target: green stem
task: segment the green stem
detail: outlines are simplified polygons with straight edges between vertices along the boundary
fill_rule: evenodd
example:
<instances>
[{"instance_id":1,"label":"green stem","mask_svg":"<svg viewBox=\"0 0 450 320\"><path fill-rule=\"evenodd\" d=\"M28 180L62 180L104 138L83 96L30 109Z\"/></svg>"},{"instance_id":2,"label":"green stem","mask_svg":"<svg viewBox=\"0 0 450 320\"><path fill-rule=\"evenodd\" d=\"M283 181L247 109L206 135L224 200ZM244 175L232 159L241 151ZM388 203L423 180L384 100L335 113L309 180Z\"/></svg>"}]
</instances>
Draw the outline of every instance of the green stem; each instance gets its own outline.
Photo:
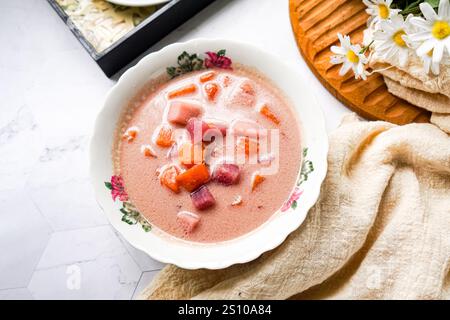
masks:
<instances>
[{"instance_id":1,"label":"green stem","mask_svg":"<svg viewBox=\"0 0 450 320\"><path fill-rule=\"evenodd\" d=\"M362 54L364 54L370 47L374 42L374 40L372 40L369 44L369 45L363 47L359 53Z\"/></svg>"}]
</instances>

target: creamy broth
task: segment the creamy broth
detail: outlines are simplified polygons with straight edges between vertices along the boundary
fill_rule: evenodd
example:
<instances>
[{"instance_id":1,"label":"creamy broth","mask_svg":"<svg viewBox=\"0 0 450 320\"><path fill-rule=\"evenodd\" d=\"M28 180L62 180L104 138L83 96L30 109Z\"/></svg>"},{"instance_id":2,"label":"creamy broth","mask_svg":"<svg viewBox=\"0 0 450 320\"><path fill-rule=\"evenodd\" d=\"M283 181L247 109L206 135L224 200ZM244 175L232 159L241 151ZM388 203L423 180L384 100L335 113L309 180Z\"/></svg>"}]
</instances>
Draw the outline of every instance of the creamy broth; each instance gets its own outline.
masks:
<instances>
[{"instance_id":1,"label":"creamy broth","mask_svg":"<svg viewBox=\"0 0 450 320\"><path fill-rule=\"evenodd\" d=\"M233 70L218 69L193 72L168 81L151 82L131 103L118 126L118 133L113 152L116 173L121 175L130 200L144 217L154 226L174 236L195 242L218 242L233 239L252 231L269 219L282 205L290 195L298 175L301 159L300 127L295 112L279 90L269 81L255 71L238 66ZM237 155L245 153L244 149L236 147L237 141L245 136L246 142L258 140L239 133L242 128L240 121L246 121L266 130L279 129L279 150L268 149L255 156L251 152L245 163L237 163L239 170L239 180L230 186L218 183L215 175L205 185L215 200L214 206L202 211L195 206L190 194L181 184L178 188L178 193L161 183L161 171L174 163L179 174L190 170L191 165L180 164L180 150L184 144L192 141L185 133L186 112L215 129L227 126L227 138L233 137L234 144L223 146L217 140L211 144L207 142L202 144L206 149L205 167L212 176L217 168L225 161L235 164ZM162 146L157 144L159 129L163 125L182 135L172 136L174 146ZM186 221L180 220L179 212L189 212L197 220L193 228L186 228ZM275 174L262 174L270 161L279 164ZM264 180L259 184L255 184L254 176L258 173ZM266 133L269 146L275 143L271 133ZM232 148L236 152L233 158L227 157ZM173 107L178 103L182 106L180 110ZM195 163L201 166L202 157Z\"/></svg>"}]
</instances>

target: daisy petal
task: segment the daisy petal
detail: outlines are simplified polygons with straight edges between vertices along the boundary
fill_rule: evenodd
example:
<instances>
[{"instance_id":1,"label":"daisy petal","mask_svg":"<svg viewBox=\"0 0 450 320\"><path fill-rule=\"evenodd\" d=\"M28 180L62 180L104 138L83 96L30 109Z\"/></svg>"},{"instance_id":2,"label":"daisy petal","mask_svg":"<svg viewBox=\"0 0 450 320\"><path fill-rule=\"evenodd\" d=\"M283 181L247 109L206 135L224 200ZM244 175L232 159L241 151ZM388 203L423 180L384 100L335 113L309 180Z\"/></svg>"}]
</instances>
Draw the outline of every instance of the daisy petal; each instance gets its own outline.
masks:
<instances>
[{"instance_id":1,"label":"daisy petal","mask_svg":"<svg viewBox=\"0 0 450 320\"><path fill-rule=\"evenodd\" d=\"M354 63L352 67L355 77L355 79L365 78L365 73L364 66L360 63L356 65Z\"/></svg>"},{"instance_id":2,"label":"daisy petal","mask_svg":"<svg viewBox=\"0 0 450 320\"><path fill-rule=\"evenodd\" d=\"M415 26L421 29L430 30L432 26L430 22L420 17L414 17L410 19L410 23L414 26Z\"/></svg>"},{"instance_id":3,"label":"daisy petal","mask_svg":"<svg viewBox=\"0 0 450 320\"><path fill-rule=\"evenodd\" d=\"M351 46L351 41L349 36L347 35L346 34L343 38L343 47L347 48L348 50Z\"/></svg>"},{"instance_id":4,"label":"daisy petal","mask_svg":"<svg viewBox=\"0 0 450 320\"><path fill-rule=\"evenodd\" d=\"M425 59L423 62L423 66L424 70L427 74L430 72L431 63L431 59Z\"/></svg>"},{"instance_id":5,"label":"daisy petal","mask_svg":"<svg viewBox=\"0 0 450 320\"><path fill-rule=\"evenodd\" d=\"M361 74L361 78L364 80L367 80L367 75L365 71Z\"/></svg>"},{"instance_id":6,"label":"daisy petal","mask_svg":"<svg viewBox=\"0 0 450 320\"><path fill-rule=\"evenodd\" d=\"M332 56L330 62L333 64L339 64L344 63L345 59L343 56Z\"/></svg>"},{"instance_id":7,"label":"daisy petal","mask_svg":"<svg viewBox=\"0 0 450 320\"><path fill-rule=\"evenodd\" d=\"M402 15L397 15L393 17L392 16L391 20L393 23L393 25L401 27L402 26L403 26L404 19Z\"/></svg>"},{"instance_id":8,"label":"daisy petal","mask_svg":"<svg viewBox=\"0 0 450 320\"><path fill-rule=\"evenodd\" d=\"M362 63L358 63L356 70L356 73L361 75L362 74L364 73L364 65Z\"/></svg>"},{"instance_id":9,"label":"daisy petal","mask_svg":"<svg viewBox=\"0 0 450 320\"><path fill-rule=\"evenodd\" d=\"M380 22L381 27L381 31L382 30L385 32L394 32L396 28L394 27L396 27L392 22L392 20L388 20L388 22L384 21L381 24Z\"/></svg>"},{"instance_id":10,"label":"daisy petal","mask_svg":"<svg viewBox=\"0 0 450 320\"><path fill-rule=\"evenodd\" d=\"M343 48L348 50L348 49L350 45L350 41L348 36L343 35L340 33L338 33L338 37L341 44L341 48L342 46Z\"/></svg>"},{"instance_id":11,"label":"daisy petal","mask_svg":"<svg viewBox=\"0 0 450 320\"><path fill-rule=\"evenodd\" d=\"M408 24L410 23L410 20L415 16L412 14L408 14L408 15L405 20L404 20L407 25L408 28Z\"/></svg>"},{"instance_id":12,"label":"daisy petal","mask_svg":"<svg viewBox=\"0 0 450 320\"><path fill-rule=\"evenodd\" d=\"M395 16L399 14L402 10L398 9L391 9L391 12L392 16Z\"/></svg>"},{"instance_id":13,"label":"daisy petal","mask_svg":"<svg viewBox=\"0 0 450 320\"><path fill-rule=\"evenodd\" d=\"M429 53L433 48L435 44L435 42L433 39L429 39L419 46L416 52L418 56L424 56L424 55Z\"/></svg>"},{"instance_id":14,"label":"daisy petal","mask_svg":"<svg viewBox=\"0 0 450 320\"><path fill-rule=\"evenodd\" d=\"M402 35L401 37L408 47L409 46L411 45L411 41L408 35L404 34L406 35Z\"/></svg>"},{"instance_id":15,"label":"daisy petal","mask_svg":"<svg viewBox=\"0 0 450 320\"><path fill-rule=\"evenodd\" d=\"M379 40L384 41L387 37L387 36L384 32L378 31L377 31L373 33L373 39L375 40Z\"/></svg>"},{"instance_id":16,"label":"daisy petal","mask_svg":"<svg viewBox=\"0 0 450 320\"><path fill-rule=\"evenodd\" d=\"M351 50L354 51L355 54L359 54L357 53L361 52L362 49L360 45L358 43L357 45L353 45L351 46Z\"/></svg>"},{"instance_id":17,"label":"daisy petal","mask_svg":"<svg viewBox=\"0 0 450 320\"><path fill-rule=\"evenodd\" d=\"M432 63L431 65L431 69L434 75L439 75L440 73L440 64L438 63Z\"/></svg>"},{"instance_id":18,"label":"daisy petal","mask_svg":"<svg viewBox=\"0 0 450 320\"><path fill-rule=\"evenodd\" d=\"M441 0L439 4L438 11L438 13L439 17L443 18L444 17L448 17L450 6L450 1L446 0Z\"/></svg>"},{"instance_id":19,"label":"daisy petal","mask_svg":"<svg viewBox=\"0 0 450 320\"><path fill-rule=\"evenodd\" d=\"M420 32L408 35L410 41L415 42L419 42L424 41L430 38L431 36L429 31L422 31L424 32Z\"/></svg>"},{"instance_id":20,"label":"daisy petal","mask_svg":"<svg viewBox=\"0 0 450 320\"><path fill-rule=\"evenodd\" d=\"M341 69L340 70L339 75L342 76L343 76L351 69L352 65L350 62L346 61L343 65Z\"/></svg>"},{"instance_id":21,"label":"daisy petal","mask_svg":"<svg viewBox=\"0 0 450 320\"><path fill-rule=\"evenodd\" d=\"M393 43L391 42L386 42L388 41L381 43L380 44L376 46L376 51L380 51L381 52L389 50L393 45Z\"/></svg>"},{"instance_id":22,"label":"daisy petal","mask_svg":"<svg viewBox=\"0 0 450 320\"><path fill-rule=\"evenodd\" d=\"M432 59L433 63L440 63L442 59L444 50L444 44L441 42L437 42L435 46L434 45L433 55Z\"/></svg>"},{"instance_id":23,"label":"daisy petal","mask_svg":"<svg viewBox=\"0 0 450 320\"><path fill-rule=\"evenodd\" d=\"M336 54L344 55L346 54L346 50L343 48L339 46L332 46L331 49L332 52Z\"/></svg>"},{"instance_id":24,"label":"daisy petal","mask_svg":"<svg viewBox=\"0 0 450 320\"><path fill-rule=\"evenodd\" d=\"M408 49L404 50L400 50L399 55L399 63L401 67L405 67L408 61Z\"/></svg>"},{"instance_id":25,"label":"daisy petal","mask_svg":"<svg viewBox=\"0 0 450 320\"><path fill-rule=\"evenodd\" d=\"M358 55L360 60L362 64L367 64L369 60L368 59L364 54L360 54Z\"/></svg>"},{"instance_id":26,"label":"daisy petal","mask_svg":"<svg viewBox=\"0 0 450 320\"><path fill-rule=\"evenodd\" d=\"M427 20L433 21L437 19L438 17L436 13L430 4L426 2L422 2L424 3L420 3L420 9ZM441 0L441 2L444 1L446 0Z\"/></svg>"},{"instance_id":27,"label":"daisy petal","mask_svg":"<svg viewBox=\"0 0 450 320\"><path fill-rule=\"evenodd\" d=\"M399 51L397 46L391 46L387 52L385 52L384 56L384 60L389 61L391 57L396 57Z\"/></svg>"}]
</instances>

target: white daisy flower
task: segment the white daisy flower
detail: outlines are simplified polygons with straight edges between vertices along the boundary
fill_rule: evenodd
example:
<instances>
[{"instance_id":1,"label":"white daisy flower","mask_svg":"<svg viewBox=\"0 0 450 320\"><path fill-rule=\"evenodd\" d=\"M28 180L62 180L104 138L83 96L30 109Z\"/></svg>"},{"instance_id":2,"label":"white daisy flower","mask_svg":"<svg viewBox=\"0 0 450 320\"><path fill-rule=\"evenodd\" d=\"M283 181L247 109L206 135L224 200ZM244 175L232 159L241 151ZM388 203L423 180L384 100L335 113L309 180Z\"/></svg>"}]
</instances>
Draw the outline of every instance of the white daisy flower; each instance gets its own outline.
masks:
<instances>
[{"instance_id":1,"label":"white daisy flower","mask_svg":"<svg viewBox=\"0 0 450 320\"><path fill-rule=\"evenodd\" d=\"M408 36L408 31L410 31L409 24L410 15L405 21L402 15L398 15L391 18L391 20L384 21L379 24L380 29L375 32L373 37L375 41L374 46L375 47L374 56L380 58L385 61L392 61L397 59L401 67L406 66L409 57Z\"/></svg>"},{"instance_id":2,"label":"white daisy flower","mask_svg":"<svg viewBox=\"0 0 450 320\"><path fill-rule=\"evenodd\" d=\"M363 0L363 2L367 7L366 11L371 17L368 22L369 25L375 25L382 21L385 21L397 15L401 10L397 9L392 9L391 6L393 0Z\"/></svg>"},{"instance_id":3,"label":"white daisy flower","mask_svg":"<svg viewBox=\"0 0 450 320\"><path fill-rule=\"evenodd\" d=\"M356 79L361 78L365 80L367 79L367 73L364 66L368 63L368 58L364 55L363 50L360 45L352 45L349 36L344 36L338 32L338 37L340 41L341 46L332 46L331 51L336 54L331 57L331 64L343 64L340 70L339 75L343 76L351 69L353 70Z\"/></svg>"},{"instance_id":4,"label":"white daisy flower","mask_svg":"<svg viewBox=\"0 0 450 320\"><path fill-rule=\"evenodd\" d=\"M419 17L414 17L409 20L418 30L417 32L409 35L409 39L414 42L419 43L416 52L418 56L422 57L426 55L431 51L432 53L432 63L440 63L443 59L445 48L449 55L450 53L450 0L440 0L438 11L438 13L436 13L430 4L425 2L420 4L420 8L425 18Z\"/></svg>"}]
</instances>

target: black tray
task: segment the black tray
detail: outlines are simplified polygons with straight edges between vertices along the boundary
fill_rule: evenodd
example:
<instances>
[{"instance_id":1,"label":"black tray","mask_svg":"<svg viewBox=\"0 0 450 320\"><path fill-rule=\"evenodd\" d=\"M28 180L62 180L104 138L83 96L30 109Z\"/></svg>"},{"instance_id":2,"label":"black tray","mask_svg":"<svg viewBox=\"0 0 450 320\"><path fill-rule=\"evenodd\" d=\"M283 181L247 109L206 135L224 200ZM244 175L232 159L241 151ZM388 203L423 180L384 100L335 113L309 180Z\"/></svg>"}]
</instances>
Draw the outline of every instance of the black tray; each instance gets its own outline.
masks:
<instances>
[{"instance_id":1,"label":"black tray","mask_svg":"<svg viewBox=\"0 0 450 320\"><path fill-rule=\"evenodd\" d=\"M173 0L164 5L115 43L100 53L97 52L74 25L70 21L68 16L54 0L47 0L71 30L77 38L104 72L106 76L110 77L150 47L176 28L207 6L216 0Z\"/></svg>"}]
</instances>

